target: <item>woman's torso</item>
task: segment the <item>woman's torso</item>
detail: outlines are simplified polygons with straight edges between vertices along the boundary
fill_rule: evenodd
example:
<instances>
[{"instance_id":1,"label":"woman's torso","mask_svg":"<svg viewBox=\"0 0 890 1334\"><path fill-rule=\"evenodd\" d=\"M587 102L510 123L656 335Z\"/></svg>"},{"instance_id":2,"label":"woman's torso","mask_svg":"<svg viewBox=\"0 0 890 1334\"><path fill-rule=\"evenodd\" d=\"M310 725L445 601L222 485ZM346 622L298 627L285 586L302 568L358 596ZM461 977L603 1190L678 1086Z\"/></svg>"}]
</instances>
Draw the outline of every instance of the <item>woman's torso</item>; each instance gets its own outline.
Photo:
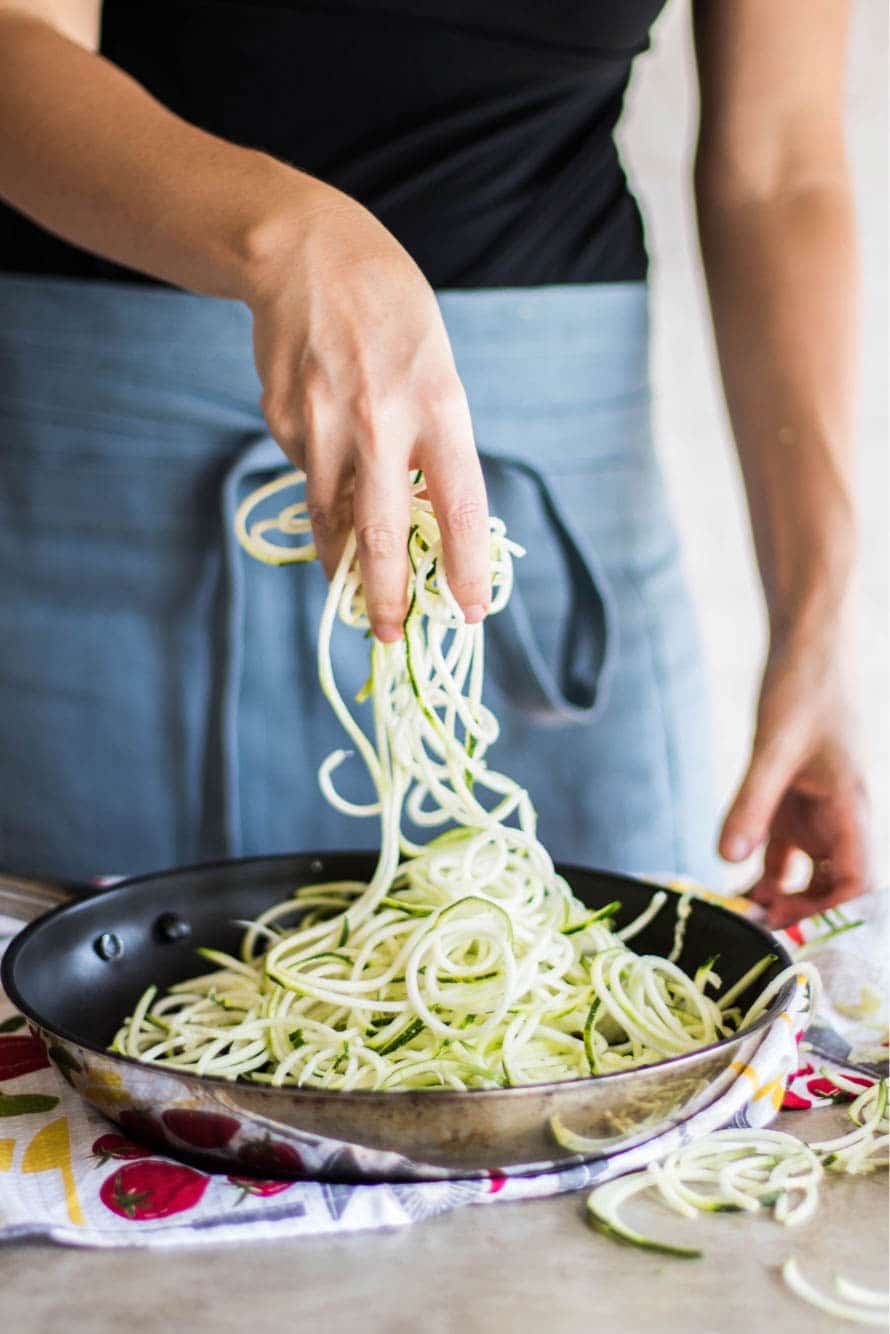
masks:
<instances>
[{"instance_id":1,"label":"woman's torso","mask_svg":"<svg viewBox=\"0 0 890 1334\"><path fill-rule=\"evenodd\" d=\"M648 30L665 0L310 0L275 4L105 0L101 50L176 113L225 139L271 153L337 186L370 208L409 250L435 287L500 287L641 279L646 268L642 226L612 139L634 56L648 45ZM5 210L2 269L129 281L140 276L60 241L12 210Z\"/></svg>"}]
</instances>

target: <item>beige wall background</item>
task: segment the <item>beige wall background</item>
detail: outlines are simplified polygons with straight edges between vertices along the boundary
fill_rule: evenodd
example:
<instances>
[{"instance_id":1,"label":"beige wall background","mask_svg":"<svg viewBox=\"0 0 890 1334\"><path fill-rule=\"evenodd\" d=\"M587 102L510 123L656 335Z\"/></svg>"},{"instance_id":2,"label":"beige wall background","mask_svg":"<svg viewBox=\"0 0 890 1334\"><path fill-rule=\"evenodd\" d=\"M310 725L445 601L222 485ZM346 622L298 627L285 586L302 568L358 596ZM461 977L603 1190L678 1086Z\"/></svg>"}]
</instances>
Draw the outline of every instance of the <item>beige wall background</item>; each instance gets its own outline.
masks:
<instances>
[{"instance_id":1,"label":"beige wall background","mask_svg":"<svg viewBox=\"0 0 890 1334\"><path fill-rule=\"evenodd\" d=\"M652 50L637 61L620 137L623 156L645 215L652 266L653 318L653 372L657 431L678 518L685 536L688 572L696 593L711 675L721 791L728 801L744 768L750 742L759 672L765 645L765 624L739 477L720 388L699 259L689 184L697 111L688 0L672 0L654 30ZM874 810L875 867L879 884L890 882L888 687L890 683L890 634L888 630L888 495L887 330L888 156L887 112L888 10L884 0L853 0L847 91L848 140L858 212L861 273L858 502L861 520L860 631L859 655L867 772ZM747 883L753 867L732 873L733 883Z\"/></svg>"}]
</instances>

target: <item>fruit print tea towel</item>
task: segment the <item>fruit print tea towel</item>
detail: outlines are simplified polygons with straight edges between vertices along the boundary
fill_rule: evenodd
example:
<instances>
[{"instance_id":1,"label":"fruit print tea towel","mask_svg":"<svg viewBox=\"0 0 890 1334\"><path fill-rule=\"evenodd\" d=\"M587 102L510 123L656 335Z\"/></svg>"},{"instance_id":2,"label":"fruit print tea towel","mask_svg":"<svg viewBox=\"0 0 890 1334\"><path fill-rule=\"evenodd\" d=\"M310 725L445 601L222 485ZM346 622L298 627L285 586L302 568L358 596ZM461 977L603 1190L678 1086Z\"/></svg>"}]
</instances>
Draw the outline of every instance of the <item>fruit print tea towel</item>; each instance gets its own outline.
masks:
<instances>
[{"instance_id":1,"label":"fruit print tea towel","mask_svg":"<svg viewBox=\"0 0 890 1334\"><path fill-rule=\"evenodd\" d=\"M782 1105L800 1109L839 1095L823 1068L848 1070L843 1062L868 1038L868 1056L882 1055L879 1017L865 1005L865 1021L855 1004L842 1002L842 1012L829 1011L833 1019L844 1019L843 1008L855 1012L849 1037L819 1021L811 1030L813 1045L799 1053L794 1008L802 1008L804 996L799 992L790 1015L767 1031L752 1061L717 1099L682 1124L645 1143L606 1158L524 1178L507 1178L495 1172L482 1179L354 1186L256 1177L248 1161L228 1174L202 1171L147 1149L82 1101L52 1067L42 1043L0 995L0 1240L35 1237L75 1246L100 1247L137 1246L159 1248L404 1226L463 1205L536 1198L581 1189L647 1165L681 1143L727 1125L763 1125L774 1118ZM807 922L786 942L793 947L815 942L814 960L824 968L817 941L823 926ZM874 978L859 962L855 977L872 977L867 986L886 995L886 979ZM193 1132L182 1109L176 1132L186 1146ZM879 1066L847 1073L867 1083ZM835 953L846 938L849 951L857 931L831 941ZM228 1127L215 1127L222 1144ZM794 1131L794 1116L788 1112L788 1128Z\"/></svg>"}]
</instances>

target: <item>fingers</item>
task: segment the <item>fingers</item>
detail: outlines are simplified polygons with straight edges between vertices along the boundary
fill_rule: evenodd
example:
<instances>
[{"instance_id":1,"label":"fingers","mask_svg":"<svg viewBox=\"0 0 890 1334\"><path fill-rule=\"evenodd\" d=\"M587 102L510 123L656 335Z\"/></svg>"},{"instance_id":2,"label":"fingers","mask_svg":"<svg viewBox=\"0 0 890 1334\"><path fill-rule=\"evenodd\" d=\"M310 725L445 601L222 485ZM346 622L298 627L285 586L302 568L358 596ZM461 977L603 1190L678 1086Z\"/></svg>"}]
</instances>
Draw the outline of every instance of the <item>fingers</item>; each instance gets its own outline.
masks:
<instances>
[{"instance_id":1,"label":"fingers","mask_svg":"<svg viewBox=\"0 0 890 1334\"><path fill-rule=\"evenodd\" d=\"M367 610L372 630L378 639L385 643L401 639L407 607L408 564L407 546L410 518L410 489L406 458L403 453L404 464L394 466L390 459L358 457L354 501L354 521Z\"/></svg>"},{"instance_id":2,"label":"fingers","mask_svg":"<svg viewBox=\"0 0 890 1334\"><path fill-rule=\"evenodd\" d=\"M749 892L750 899L766 910L768 924L777 929L788 924L807 914L806 906L802 910L799 905L802 898L802 886L795 890L791 889L791 869L801 859L800 850L796 848L784 837L770 837L765 850L763 869L760 878ZM807 872L807 881L811 876Z\"/></svg>"},{"instance_id":3,"label":"fingers","mask_svg":"<svg viewBox=\"0 0 890 1334\"><path fill-rule=\"evenodd\" d=\"M840 852L831 858L821 858L814 861L809 885L804 891L787 893L770 881L762 879L752 889L750 897L767 911L767 923L774 929L781 929L804 918L836 906L864 893L867 887L864 856L856 854L849 860Z\"/></svg>"},{"instance_id":4,"label":"fingers","mask_svg":"<svg viewBox=\"0 0 890 1334\"><path fill-rule=\"evenodd\" d=\"M309 381L306 385L302 416L305 434L307 505L318 555L329 579L337 569L349 533L354 526L366 606L372 631L383 643L400 639L406 610L408 569L407 551L410 505L408 462L410 433L403 423L365 401L354 400L346 412L324 385Z\"/></svg>"},{"instance_id":5,"label":"fingers","mask_svg":"<svg viewBox=\"0 0 890 1334\"><path fill-rule=\"evenodd\" d=\"M343 422L330 396L319 392L307 393L302 412L302 428L304 435L307 509L319 558L328 578L333 577L353 522L354 475L351 454L352 444L347 423Z\"/></svg>"},{"instance_id":6,"label":"fingers","mask_svg":"<svg viewBox=\"0 0 890 1334\"><path fill-rule=\"evenodd\" d=\"M431 503L442 535L445 565L449 586L468 623L477 623L483 619L491 601L490 544L487 500L481 467L474 442L466 400L461 391L453 396L437 417L436 434L424 441L418 453Z\"/></svg>"},{"instance_id":7,"label":"fingers","mask_svg":"<svg viewBox=\"0 0 890 1334\"><path fill-rule=\"evenodd\" d=\"M750 898L766 910L768 926L775 930L783 929L803 919L836 906L863 893L865 888L863 880L858 877L840 878L815 870L809 888L802 892L786 893L757 884L751 892Z\"/></svg>"},{"instance_id":8,"label":"fingers","mask_svg":"<svg viewBox=\"0 0 890 1334\"><path fill-rule=\"evenodd\" d=\"M795 839L792 844L787 837L772 840L768 846L762 876L751 892L751 898L766 909L769 925L778 929L856 897L868 888L868 855L863 802L860 792L849 790L841 793L812 798L799 794L789 794L787 824ZM812 859L808 884L803 892L789 892L777 869L783 856L790 860L798 848Z\"/></svg>"},{"instance_id":9,"label":"fingers","mask_svg":"<svg viewBox=\"0 0 890 1334\"><path fill-rule=\"evenodd\" d=\"M295 395L293 387L298 379L297 372L287 363L278 363L271 367L264 367L265 383L260 405L273 436L291 462L306 472L306 499L316 550L328 578L334 574L352 523L352 470L349 460L350 441L344 438L331 395L307 385L302 400Z\"/></svg>"},{"instance_id":10,"label":"fingers","mask_svg":"<svg viewBox=\"0 0 890 1334\"><path fill-rule=\"evenodd\" d=\"M770 824L784 792L795 775L790 771L793 757L786 745L778 738L772 741L761 741L756 738L748 770L724 822L719 841L719 850L722 857L729 862L743 861L766 840Z\"/></svg>"},{"instance_id":11,"label":"fingers","mask_svg":"<svg viewBox=\"0 0 890 1334\"><path fill-rule=\"evenodd\" d=\"M791 873L799 855L798 851L783 838L771 837L767 843L759 886L766 887L775 894L787 893L791 886Z\"/></svg>"},{"instance_id":12,"label":"fingers","mask_svg":"<svg viewBox=\"0 0 890 1334\"><path fill-rule=\"evenodd\" d=\"M332 470L327 472L310 464L307 468L306 495L308 513L318 556L328 578L332 578L337 567L353 522L353 479L348 470Z\"/></svg>"},{"instance_id":13,"label":"fingers","mask_svg":"<svg viewBox=\"0 0 890 1334\"><path fill-rule=\"evenodd\" d=\"M338 424L340 443L335 429L311 437L307 450L307 505L319 557L330 579L336 570L349 532L354 527L367 611L373 633L384 643L400 639L407 606L408 561L407 552L410 512L410 489L406 447L399 449L395 441L393 451L357 449L353 438L343 437L342 432L351 428L349 423Z\"/></svg>"},{"instance_id":14,"label":"fingers","mask_svg":"<svg viewBox=\"0 0 890 1334\"><path fill-rule=\"evenodd\" d=\"M488 510L482 471L474 444L467 400L456 374L430 385L413 405L406 397L364 392L338 398L325 376L304 374L298 412L280 394L264 393L263 407L274 435L290 457L304 465L307 476L307 504L318 554L329 578L334 574L351 527L355 527L366 605L373 633L385 643L401 638L407 606L408 565L407 546L410 518L409 467L421 467L442 536L445 571L452 592L468 623L482 621L491 598ZM422 406L423 418L419 428L415 411Z\"/></svg>"}]
</instances>

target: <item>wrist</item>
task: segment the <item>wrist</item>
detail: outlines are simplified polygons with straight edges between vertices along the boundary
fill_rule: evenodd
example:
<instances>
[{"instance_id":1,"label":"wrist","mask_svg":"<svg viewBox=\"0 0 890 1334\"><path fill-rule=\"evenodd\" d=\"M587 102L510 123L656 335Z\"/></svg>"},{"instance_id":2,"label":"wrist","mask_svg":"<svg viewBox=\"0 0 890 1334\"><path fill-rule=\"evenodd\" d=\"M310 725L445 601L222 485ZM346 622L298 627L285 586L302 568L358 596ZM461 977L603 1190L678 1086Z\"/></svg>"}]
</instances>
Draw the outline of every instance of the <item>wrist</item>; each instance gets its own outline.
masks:
<instances>
[{"instance_id":1,"label":"wrist","mask_svg":"<svg viewBox=\"0 0 890 1334\"><path fill-rule=\"evenodd\" d=\"M797 597L769 607L768 619L770 652L784 652L790 649L836 641L849 620L849 599L846 589L830 594L823 588L802 593Z\"/></svg>"},{"instance_id":2,"label":"wrist","mask_svg":"<svg viewBox=\"0 0 890 1334\"><path fill-rule=\"evenodd\" d=\"M833 540L811 545L796 557L793 575L784 579L765 579L770 645L779 647L838 638L849 622L855 546L852 527L836 533Z\"/></svg>"},{"instance_id":3,"label":"wrist","mask_svg":"<svg viewBox=\"0 0 890 1334\"><path fill-rule=\"evenodd\" d=\"M261 154L256 154L257 161L254 196L239 223L231 253L233 294L252 308L279 288L282 269L291 265L311 222L321 214L341 210L351 202L341 192L317 179Z\"/></svg>"},{"instance_id":4,"label":"wrist","mask_svg":"<svg viewBox=\"0 0 890 1334\"><path fill-rule=\"evenodd\" d=\"M795 680L795 695L801 704L818 700L853 701L856 696L857 665L855 620L850 597L828 604L820 599L799 610L794 616L771 624L762 685L767 689L778 681Z\"/></svg>"},{"instance_id":5,"label":"wrist","mask_svg":"<svg viewBox=\"0 0 890 1334\"><path fill-rule=\"evenodd\" d=\"M323 183L265 154L251 150L243 150L244 156L239 168L232 209L219 219L220 226L211 240L220 274L217 294L236 299L252 307L262 294L275 285L274 272L293 249L301 227L312 213L318 210L326 194L338 194Z\"/></svg>"}]
</instances>

